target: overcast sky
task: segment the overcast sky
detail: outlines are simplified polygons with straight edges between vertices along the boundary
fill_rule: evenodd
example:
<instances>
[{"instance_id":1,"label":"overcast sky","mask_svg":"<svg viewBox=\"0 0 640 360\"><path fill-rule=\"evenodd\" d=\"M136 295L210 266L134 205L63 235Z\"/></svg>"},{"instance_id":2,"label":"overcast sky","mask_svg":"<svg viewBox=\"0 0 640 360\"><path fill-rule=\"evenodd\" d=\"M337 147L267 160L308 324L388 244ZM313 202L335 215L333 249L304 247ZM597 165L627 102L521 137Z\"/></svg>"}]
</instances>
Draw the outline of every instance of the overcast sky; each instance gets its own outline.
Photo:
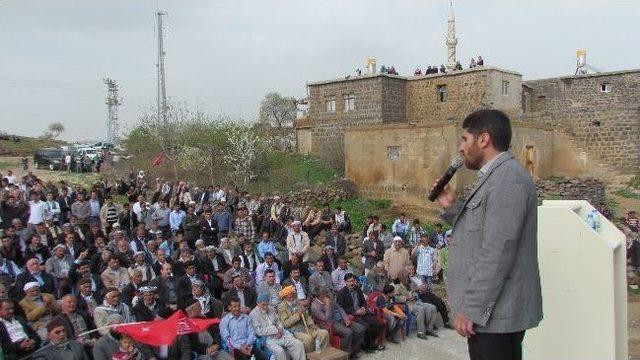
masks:
<instances>
[{"instance_id":1,"label":"overcast sky","mask_svg":"<svg viewBox=\"0 0 640 360\"><path fill-rule=\"evenodd\" d=\"M100 140L106 138L105 76L115 79L121 87L120 122L125 131L133 127L140 112L154 104L156 96L156 4L167 12L165 37L167 92L171 99L188 103L212 113L253 120L265 93L273 91L302 98L306 93L305 82L341 77L363 67L367 57L376 57L379 64L394 65L401 74L412 74L415 68L445 62L446 50L444 43L448 5L446 0L351 1L291 0L215 1L193 0L117 0L101 1L79 0L0 0L0 131L23 135L40 135L50 122L60 121L68 128L63 137L68 140L93 139ZM489 1L454 1L457 25L458 57L465 67L472 56L483 55L485 64L519 71L527 80L571 74L575 69L575 50L587 48L587 60L593 66L603 71L639 68L640 52L637 25L640 1Z\"/></svg>"}]
</instances>

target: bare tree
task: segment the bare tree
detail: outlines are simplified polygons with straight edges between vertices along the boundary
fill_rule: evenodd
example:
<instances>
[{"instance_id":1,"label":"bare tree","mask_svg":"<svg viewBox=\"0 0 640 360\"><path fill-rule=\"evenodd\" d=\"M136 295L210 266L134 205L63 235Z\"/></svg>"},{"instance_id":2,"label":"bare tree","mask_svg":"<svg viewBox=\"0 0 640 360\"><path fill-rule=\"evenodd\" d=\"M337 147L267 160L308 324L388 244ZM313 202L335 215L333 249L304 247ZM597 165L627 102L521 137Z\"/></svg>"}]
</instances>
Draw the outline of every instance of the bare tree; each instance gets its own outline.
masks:
<instances>
[{"instance_id":1,"label":"bare tree","mask_svg":"<svg viewBox=\"0 0 640 360\"><path fill-rule=\"evenodd\" d=\"M271 139L273 145L278 147L285 148L293 134L293 126L297 112L296 99L292 97L285 97L276 92L271 92L266 94L260 105L258 122L263 126Z\"/></svg>"},{"instance_id":2,"label":"bare tree","mask_svg":"<svg viewBox=\"0 0 640 360\"><path fill-rule=\"evenodd\" d=\"M166 159L172 163L174 177L177 177L177 170L180 160L184 160L185 148L189 147L193 136L196 135L192 131L195 127L191 126L195 123L209 122L209 116L200 110L193 111L188 109L186 105L178 103L169 104L167 111L165 120L159 117L156 109L151 108L144 112L139 118L138 124L140 128L151 136L151 137L164 154ZM191 152L194 150L190 149L185 152Z\"/></svg>"},{"instance_id":3,"label":"bare tree","mask_svg":"<svg viewBox=\"0 0 640 360\"><path fill-rule=\"evenodd\" d=\"M65 130L65 129L64 125L60 122L56 122L49 124L43 135L44 138L53 139L57 139Z\"/></svg>"}]
</instances>

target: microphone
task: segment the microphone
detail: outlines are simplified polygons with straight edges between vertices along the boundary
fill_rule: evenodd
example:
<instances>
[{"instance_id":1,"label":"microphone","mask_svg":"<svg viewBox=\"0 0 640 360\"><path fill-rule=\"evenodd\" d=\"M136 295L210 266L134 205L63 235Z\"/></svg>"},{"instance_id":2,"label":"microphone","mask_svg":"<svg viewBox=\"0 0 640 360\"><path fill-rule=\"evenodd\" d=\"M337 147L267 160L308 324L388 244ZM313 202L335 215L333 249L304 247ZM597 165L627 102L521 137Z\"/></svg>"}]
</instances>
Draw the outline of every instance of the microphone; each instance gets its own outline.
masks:
<instances>
[{"instance_id":1,"label":"microphone","mask_svg":"<svg viewBox=\"0 0 640 360\"><path fill-rule=\"evenodd\" d=\"M459 155L453 159L449 167L445 173L438 181L431 191L430 191L428 196L428 200L432 202L436 200L436 199L442 191L445 186L451 179L459 168L461 168L464 162L462 156Z\"/></svg>"}]
</instances>

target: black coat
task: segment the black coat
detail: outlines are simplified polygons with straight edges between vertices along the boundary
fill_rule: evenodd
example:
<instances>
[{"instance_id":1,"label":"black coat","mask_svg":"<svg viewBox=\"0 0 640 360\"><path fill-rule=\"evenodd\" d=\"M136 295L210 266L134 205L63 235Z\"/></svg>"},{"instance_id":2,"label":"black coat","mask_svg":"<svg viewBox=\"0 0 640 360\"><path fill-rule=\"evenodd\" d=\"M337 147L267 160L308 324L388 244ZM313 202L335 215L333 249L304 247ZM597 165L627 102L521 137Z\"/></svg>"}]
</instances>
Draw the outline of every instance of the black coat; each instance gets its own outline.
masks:
<instances>
[{"instance_id":1,"label":"black coat","mask_svg":"<svg viewBox=\"0 0 640 360\"><path fill-rule=\"evenodd\" d=\"M354 315L357 309L354 305L348 286L344 286L336 295L337 303L344 309L346 313L350 315ZM366 306L366 301L362 292L359 287L356 290L358 299L360 307L362 306Z\"/></svg>"},{"instance_id":2,"label":"black coat","mask_svg":"<svg viewBox=\"0 0 640 360\"><path fill-rule=\"evenodd\" d=\"M150 286L156 286L159 296L165 303L169 303L170 298L169 287L167 286L167 282L173 282L176 299L176 305L179 300L180 294L178 287L178 283L175 277L170 277L166 280L159 276L155 278L150 282Z\"/></svg>"},{"instance_id":3,"label":"black coat","mask_svg":"<svg viewBox=\"0 0 640 360\"><path fill-rule=\"evenodd\" d=\"M18 343L12 343L4 323L0 322L0 341L2 345L2 349L6 359L18 359L23 357L33 352L26 352L22 351ZM38 349L41 341L38 335L25 321L21 319L16 317L23 327L28 337L36 341L36 345L34 351Z\"/></svg>"},{"instance_id":4,"label":"black coat","mask_svg":"<svg viewBox=\"0 0 640 360\"><path fill-rule=\"evenodd\" d=\"M89 311L89 308L87 303L84 299L80 293L79 292L76 296L77 311L82 311L86 313L90 312ZM103 298L100 291L96 291L91 293L96 302L96 306L100 306L103 302Z\"/></svg>"},{"instance_id":5,"label":"black coat","mask_svg":"<svg viewBox=\"0 0 640 360\"><path fill-rule=\"evenodd\" d=\"M256 291L252 288L245 287L243 292L245 301L245 306L252 309L256 306L257 302L257 296ZM238 292L236 288L234 287L222 294L222 301L226 309L230 302L233 297L237 297Z\"/></svg>"},{"instance_id":6,"label":"black coat","mask_svg":"<svg viewBox=\"0 0 640 360\"><path fill-rule=\"evenodd\" d=\"M334 247L334 250L337 255L341 256L345 254L346 250L346 241L344 235L343 235L339 233L335 236L337 236L337 246L335 242L334 244L334 239L333 235L330 231L325 237L324 246L330 245Z\"/></svg>"},{"instance_id":7,"label":"black coat","mask_svg":"<svg viewBox=\"0 0 640 360\"><path fill-rule=\"evenodd\" d=\"M177 287L178 303L181 303L181 299L183 302L191 296L192 290L192 285L189 276L185 274L181 276L177 279ZM195 276L206 284L206 282L200 275L196 274ZM204 291L208 291L208 289Z\"/></svg>"},{"instance_id":8,"label":"black coat","mask_svg":"<svg viewBox=\"0 0 640 360\"><path fill-rule=\"evenodd\" d=\"M122 289L121 300L130 307L132 306L132 301L135 296L137 291L140 287L145 286L145 282L143 282L139 285L136 288L136 285L132 282L130 282Z\"/></svg>"},{"instance_id":9,"label":"black coat","mask_svg":"<svg viewBox=\"0 0 640 360\"><path fill-rule=\"evenodd\" d=\"M207 256L199 262L200 268L204 274L206 274L210 277L215 276L216 273L214 269L213 265L211 261ZM221 253L216 253L215 256L217 260L219 267L218 273L219 272L225 273L229 267Z\"/></svg>"},{"instance_id":10,"label":"black coat","mask_svg":"<svg viewBox=\"0 0 640 360\"><path fill-rule=\"evenodd\" d=\"M332 257L333 261L334 267L331 266L331 262L329 258L326 254L323 254L321 258L324 264L324 270L330 273L338 267L338 261L339 257L334 253Z\"/></svg>"},{"instance_id":11,"label":"black coat","mask_svg":"<svg viewBox=\"0 0 640 360\"><path fill-rule=\"evenodd\" d=\"M75 289L78 281L82 278L81 274L77 272L77 264L73 263L69 272L69 279L71 287ZM96 291L100 292L104 286L100 276L94 273L90 273L86 276L92 280L92 283L95 283Z\"/></svg>"},{"instance_id":12,"label":"black coat","mask_svg":"<svg viewBox=\"0 0 640 360\"><path fill-rule=\"evenodd\" d=\"M11 297L16 301L21 300L24 296L23 288L26 283L33 282L37 282L34 276L29 272L23 272L16 277L16 281L13 289L11 293ZM41 292L56 295L54 294L58 294L55 280L52 276L44 272L41 272L40 275L43 281L44 281L44 285L40 287Z\"/></svg>"},{"instance_id":13,"label":"black coat","mask_svg":"<svg viewBox=\"0 0 640 360\"><path fill-rule=\"evenodd\" d=\"M153 321L155 318L155 316L151 310L145 305L143 301L138 301L136 305L133 308L133 313L135 317L136 321ZM164 319L168 318L172 314L172 310L165 305L161 299L157 299L156 301L157 315Z\"/></svg>"},{"instance_id":14,"label":"black coat","mask_svg":"<svg viewBox=\"0 0 640 360\"><path fill-rule=\"evenodd\" d=\"M207 220L203 218L200 222L199 227L200 225L200 233L201 237L205 242L205 244L209 245L213 244L218 245L217 233L218 229L217 227L217 223L212 217L210 225Z\"/></svg>"}]
</instances>

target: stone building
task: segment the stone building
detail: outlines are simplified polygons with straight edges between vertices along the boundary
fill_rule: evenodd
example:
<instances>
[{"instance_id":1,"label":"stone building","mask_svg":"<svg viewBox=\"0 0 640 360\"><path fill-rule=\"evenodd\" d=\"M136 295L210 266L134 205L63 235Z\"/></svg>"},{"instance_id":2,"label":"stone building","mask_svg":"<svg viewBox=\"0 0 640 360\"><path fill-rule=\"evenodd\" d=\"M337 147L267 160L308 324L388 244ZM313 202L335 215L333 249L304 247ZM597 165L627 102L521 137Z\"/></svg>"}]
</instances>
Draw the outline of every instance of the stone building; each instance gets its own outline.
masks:
<instances>
[{"instance_id":1,"label":"stone building","mask_svg":"<svg viewBox=\"0 0 640 360\"><path fill-rule=\"evenodd\" d=\"M343 161L346 176L355 181L362 193L371 196L393 198L410 203L423 202L425 190L446 167L456 152L461 123L465 116L474 110L490 108L502 110L511 117L514 132L511 150L526 167L534 177L565 176L595 177L610 181L623 181L639 172L640 160L640 70L634 70L563 77L523 82L521 74L508 70L482 66L471 69L410 77L382 74L372 74L308 84L309 104L308 116L295 122L298 151L313 154L335 162ZM473 174L464 170L456 179L459 185L474 181Z\"/></svg>"},{"instance_id":2,"label":"stone building","mask_svg":"<svg viewBox=\"0 0 640 360\"><path fill-rule=\"evenodd\" d=\"M319 156L338 166L344 166L346 176L355 181L363 195L391 198L400 201L423 204L426 190L445 169L456 154L463 120L469 113L479 109L498 109L508 114L512 121L513 137L510 151L521 161L534 178L554 176L594 177L610 182L625 182L638 173L640 168L640 70L587 74L523 82L520 73L503 69L481 66L463 70L455 70L457 41L452 1L450 2L446 39L448 72L408 77L375 73L308 84L308 115L295 122L298 151ZM475 180L475 175L466 170L458 173L452 184L459 189Z\"/></svg>"}]
</instances>

